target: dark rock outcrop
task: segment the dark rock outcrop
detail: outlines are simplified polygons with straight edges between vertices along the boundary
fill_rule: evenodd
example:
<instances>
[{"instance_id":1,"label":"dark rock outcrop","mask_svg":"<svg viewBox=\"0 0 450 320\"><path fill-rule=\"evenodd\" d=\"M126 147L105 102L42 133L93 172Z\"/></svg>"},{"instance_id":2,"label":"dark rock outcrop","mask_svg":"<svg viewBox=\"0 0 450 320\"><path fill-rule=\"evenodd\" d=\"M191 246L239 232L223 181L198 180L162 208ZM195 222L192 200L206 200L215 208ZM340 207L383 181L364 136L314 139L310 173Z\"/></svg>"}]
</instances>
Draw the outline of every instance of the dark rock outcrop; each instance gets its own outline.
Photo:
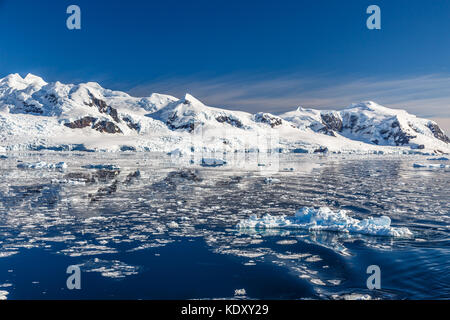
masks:
<instances>
[{"instance_id":1,"label":"dark rock outcrop","mask_svg":"<svg viewBox=\"0 0 450 320\"><path fill-rule=\"evenodd\" d=\"M123 133L121 129L115 124L114 123L109 121L104 120L102 121L96 122L92 128L100 132L105 133L115 134L116 133Z\"/></svg>"},{"instance_id":2,"label":"dark rock outcrop","mask_svg":"<svg viewBox=\"0 0 450 320\"><path fill-rule=\"evenodd\" d=\"M273 128L282 124L283 122L281 118L277 117L274 116L267 113L258 113L254 115L254 120L257 122L265 123L269 125Z\"/></svg>"},{"instance_id":3,"label":"dark rock outcrop","mask_svg":"<svg viewBox=\"0 0 450 320\"><path fill-rule=\"evenodd\" d=\"M123 117L122 119L127 125L130 129L134 130L139 132L141 128L139 124L134 122L128 117Z\"/></svg>"},{"instance_id":4,"label":"dark rock outcrop","mask_svg":"<svg viewBox=\"0 0 450 320\"><path fill-rule=\"evenodd\" d=\"M97 107L98 111L101 113L107 114L111 116L115 122L120 123L120 118L119 120L117 109L111 107L107 105L105 101L97 98L94 96L89 92L89 95L91 99L91 103L86 104L92 107Z\"/></svg>"},{"instance_id":5,"label":"dark rock outcrop","mask_svg":"<svg viewBox=\"0 0 450 320\"><path fill-rule=\"evenodd\" d=\"M220 123L227 123L233 126L238 128L242 128L243 126L241 121L237 119L233 118L229 116L223 115L219 115L221 116L216 117L216 121L217 121Z\"/></svg>"},{"instance_id":6,"label":"dark rock outcrop","mask_svg":"<svg viewBox=\"0 0 450 320\"><path fill-rule=\"evenodd\" d=\"M326 128L328 130L339 132L341 132L343 128L343 124L341 118L335 114L331 113L324 113L326 114L321 114L322 123Z\"/></svg>"},{"instance_id":7,"label":"dark rock outcrop","mask_svg":"<svg viewBox=\"0 0 450 320\"><path fill-rule=\"evenodd\" d=\"M88 127L92 127L92 126L97 120L97 118L96 118L88 116L68 123L64 123L65 126L74 129L78 129Z\"/></svg>"},{"instance_id":8,"label":"dark rock outcrop","mask_svg":"<svg viewBox=\"0 0 450 320\"><path fill-rule=\"evenodd\" d=\"M100 132L108 133L112 134L117 133L122 133L121 129L115 124L112 122L104 120L100 121L96 121L99 119L92 117L88 116L68 123L64 123L65 126L70 128L73 129L79 129L87 127L90 127Z\"/></svg>"},{"instance_id":9,"label":"dark rock outcrop","mask_svg":"<svg viewBox=\"0 0 450 320\"><path fill-rule=\"evenodd\" d=\"M449 137L446 136L437 124L433 122L429 122L427 125L427 126L431 131L433 133L434 137L446 143L450 143L450 141Z\"/></svg>"}]
</instances>

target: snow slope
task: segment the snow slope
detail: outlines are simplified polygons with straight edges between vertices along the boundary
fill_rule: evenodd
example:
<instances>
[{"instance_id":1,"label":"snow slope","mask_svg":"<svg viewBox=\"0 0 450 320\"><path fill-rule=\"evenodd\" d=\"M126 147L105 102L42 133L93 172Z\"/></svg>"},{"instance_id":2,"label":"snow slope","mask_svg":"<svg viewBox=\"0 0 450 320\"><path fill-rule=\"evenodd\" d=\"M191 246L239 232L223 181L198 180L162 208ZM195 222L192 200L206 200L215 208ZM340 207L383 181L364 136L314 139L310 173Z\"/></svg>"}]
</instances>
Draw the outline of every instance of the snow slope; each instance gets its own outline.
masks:
<instances>
[{"instance_id":1,"label":"snow slope","mask_svg":"<svg viewBox=\"0 0 450 320\"><path fill-rule=\"evenodd\" d=\"M330 152L353 153L416 153L445 154L450 152L449 139L434 121L418 118L402 110L389 109L372 102L359 103L339 111L322 111L302 108L277 116L267 113L253 114L210 107L187 93L183 99L155 93L149 97L137 98L123 92L104 89L99 84L91 82L78 84L47 83L40 77L29 74L24 78L17 74L12 74L0 80L0 150L43 150L128 151L168 151L177 150L181 154L199 150L211 152L258 151L271 151L321 153Z\"/></svg>"}]
</instances>

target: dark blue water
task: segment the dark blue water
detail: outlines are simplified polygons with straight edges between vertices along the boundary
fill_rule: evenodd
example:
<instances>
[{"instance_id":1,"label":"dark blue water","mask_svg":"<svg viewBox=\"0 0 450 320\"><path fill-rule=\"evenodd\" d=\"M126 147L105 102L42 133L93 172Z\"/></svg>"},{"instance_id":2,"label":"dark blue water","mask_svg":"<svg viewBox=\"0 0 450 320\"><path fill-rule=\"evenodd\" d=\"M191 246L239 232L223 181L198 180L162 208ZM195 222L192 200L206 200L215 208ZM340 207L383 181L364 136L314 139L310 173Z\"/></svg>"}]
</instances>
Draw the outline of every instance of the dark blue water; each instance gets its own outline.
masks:
<instances>
[{"instance_id":1,"label":"dark blue water","mask_svg":"<svg viewBox=\"0 0 450 320\"><path fill-rule=\"evenodd\" d=\"M166 156L150 154L74 154L56 153L11 154L0 162L0 296L9 299L210 299L220 298L277 299L339 299L346 298L399 299L450 299L450 213L449 194L450 172L446 169L414 169L412 164L426 159L373 157L311 157L299 155L282 157L279 172L266 172L256 165L254 170L231 166L204 168L192 165L182 166ZM408 238L396 238L334 232L298 230L236 230L235 225L252 214L292 215L300 208L306 206L348 210L350 216L360 219L385 215L391 217L394 227L408 227L415 236ZM18 169L18 163L41 161L53 162L64 161L69 165L66 170ZM81 290L68 290L66 268L71 265L79 265L81 272ZM379 265L381 272L381 289L369 290L365 282L369 276L365 271L369 265ZM82 168L89 164L114 164L120 168L110 170ZM267 177L276 178L274 182L268 184Z\"/></svg>"}]
</instances>

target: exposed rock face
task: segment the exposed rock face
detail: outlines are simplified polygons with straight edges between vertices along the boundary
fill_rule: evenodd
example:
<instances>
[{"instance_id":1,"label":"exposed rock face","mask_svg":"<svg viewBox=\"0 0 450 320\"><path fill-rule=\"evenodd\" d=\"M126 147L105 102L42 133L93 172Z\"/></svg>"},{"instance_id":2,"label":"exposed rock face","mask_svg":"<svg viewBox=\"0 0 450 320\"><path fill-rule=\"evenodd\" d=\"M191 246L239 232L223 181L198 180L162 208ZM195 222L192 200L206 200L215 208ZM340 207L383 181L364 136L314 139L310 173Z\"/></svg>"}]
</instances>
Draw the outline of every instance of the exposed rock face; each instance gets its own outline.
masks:
<instances>
[{"instance_id":1,"label":"exposed rock face","mask_svg":"<svg viewBox=\"0 0 450 320\"><path fill-rule=\"evenodd\" d=\"M243 127L242 122L237 119L235 119L229 116L223 115L219 115L221 116L216 117L216 121L220 122L221 123L227 123L233 126L238 128L242 128Z\"/></svg>"},{"instance_id":2,"label":"exposed rock face","mask_svg":"<svg viewBox=\"0 0 450 320\"><path fill-rule=\"evenodd\" d=\"M450 141L449 137L446 136L437 124L433 122L429 122L427 126L432 132L435 138L447 143L450 143Z\"/></svg>"},{"instance_id":3,"label":"exposed rock face","mask_svg":"<svg viewBox=\"0 0 450 320\"><path fill-rule=\"evenodd\" d=\"M107 105L105 101L97 98L90 93L89 92L90 99L91 97L91 102L87 104L92 107L94 106L98 108L99 112L110 115L117 123L120 123L120 119L119 119L117 110Z\"/></svg>"},{"instance_id":4,"label":"exposed rock face","mask_svg":"<svg viewBox=\"0 0 450 320\"><path fill-rule=\"evenodd\" d=\"M318 149L314 150L314 153L324 153L328 152L328 148L326 147L319 147Z\"/></svg>"},{"instance_id":5,"label":"exposed rock face","mask_svg":"<svg viewBox=\"0 0 450 320\"><path fill-rule=\"evenodd\" d=\"M254 120L257 122L265 123L270 125L273 128L282 124L283 122L281 118L277 117L267 113L261 113L261 112L254 115Z\"/></svg>"},{"instance_id":6,"label":"exposed rock face","mask_svg":"<svg viewBox=\"0 0 450 320\"><path fill-rule=\"evenodd\" d=\"M53 104L57 104L58 100L58 99L55 94L48 94L46 95L45 96L45 97L49 102Z\"/></svg>"},{"instance_id":7,"label":"exposed rock face","mask_svg":"<svg viewBox=\"0 0 450 320\"><path fill-rule=\"evenodd\" d=\"M65 123L64 125L72 129L78 129L82 128L89 127L98 131L112 134L117 133L122 133L121 129L115 124L112 122L104 120L102 121L97 121L97 118L87 116L69 123Z\"/></svg>"},{"instance_id":8,"label":"exposed rock face","mask_svg":"<svg viewBox=\"0 0 450 320\"><path fill-rule=\"evenodd\" d=\"M328 131L329 130L338 132L342 132L343 126L342 120L339 116L339 115L332 113L325 113L327 114L322 113L321 116L322 122Z\"/></svg>"},{"instance_id":9,"label":"exposed rock face","mask_svg":"<svg viewBox=\"0 0 450 320\"><path fill-rule=\"evenodd\" d=\"M100 132L105 133L115 134L116 133L123 133L121 129L115 124L114 123L109 121L103 120L104 121L100 121L94 124L93 129L94 129Z\"/></svg>"},{"instance_id":10,"label":"exposed rock face","mask_svg":"<svg viewBox=\"0 0 450 320\"><path fill-rule=\"evenodd\" d=\"M393 122L392 121L391 127L397 130L393 130L387 133L389 134L383 138L387 140L392 137L397 146L402 145L409 144L411 139L416 138L416 136L413 136L404 131L401 126L399 122L397 120Z\"/></svg>"},{"instance_id":11,"label":"exposed rock face","mask_svg":"<svg viewBox=\"0 0 450 320\"><path fill-rule=\"evenodd\" d=\"M127 125L130 129L134 130L139 132L141 128L141 126L137 123L133 122L129 117L123 117L122 119Z\"/></svg>"},{"instance_id":12,"label":"exposed rock face","mask_svg":"<svg viewBox=\"0 0 450 320\"><path fill-rule=\"evenodd\" d=\"M190 119L190 120L186 122L181 124L177 124L178 118L176 113L173 113L168 119L166 122L166 123L171 130L186 129L190 132L190 133L194 131L195 125L195 123L193 119Z\"/></svg>"},{"instance_id":13,"label":"exposed rock face","mask_svg":"<svg viewBox=\"0 0 450 320\"><path fill-rule=\"evenodd\" d=\"M170 172L164 180L166 182L172 184L174 183L177 184L177 182L185 180L190 181L197 182L201 182L202 180L197 171L192 169L185 169L187 170L182 170Z\"/></svg>"},{"instance_id":14,"label":"exposed rock face","mask_svg":"<svg viewBox=\"0 0 450 320\"><path fill-rule=\"evenodd\" d=\"M74 129L78 128L91 127L96 122L97 118L87 116L69 123L64 123L65 126Z\"/></svg>"}]
</instances>

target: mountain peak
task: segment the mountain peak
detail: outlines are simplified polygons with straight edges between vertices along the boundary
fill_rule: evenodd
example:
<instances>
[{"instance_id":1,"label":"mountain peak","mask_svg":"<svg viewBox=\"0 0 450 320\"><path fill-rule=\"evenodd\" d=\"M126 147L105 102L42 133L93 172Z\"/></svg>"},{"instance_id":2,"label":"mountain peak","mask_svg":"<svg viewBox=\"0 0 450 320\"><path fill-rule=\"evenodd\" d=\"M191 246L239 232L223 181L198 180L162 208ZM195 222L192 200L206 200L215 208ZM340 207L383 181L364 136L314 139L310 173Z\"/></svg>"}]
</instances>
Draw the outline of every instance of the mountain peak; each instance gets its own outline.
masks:
<instances>
[{"instance_id":1,"label":"mountain peak","mask_svg":"<svg viewBox=\"0 0 450 320\"><path fill-rule=\"evenodd\" d=\"M184 99L184 104L188 104L204 106L204 104L199 100L190 94L188 93L186 93Z\"/></svg>"},{"instance_id":2,"label":"mountain peak","mask_svg":"<svg viewBox=\"0 0 450 320\"><path fill-rule=\"evenodd\" d=\"M41 77L34 75L30 73L28 73L24 79L23 77L23 80L29 83L39 84L40 85L46 85L47 83Z\"/></svg>"}]
</instances>

